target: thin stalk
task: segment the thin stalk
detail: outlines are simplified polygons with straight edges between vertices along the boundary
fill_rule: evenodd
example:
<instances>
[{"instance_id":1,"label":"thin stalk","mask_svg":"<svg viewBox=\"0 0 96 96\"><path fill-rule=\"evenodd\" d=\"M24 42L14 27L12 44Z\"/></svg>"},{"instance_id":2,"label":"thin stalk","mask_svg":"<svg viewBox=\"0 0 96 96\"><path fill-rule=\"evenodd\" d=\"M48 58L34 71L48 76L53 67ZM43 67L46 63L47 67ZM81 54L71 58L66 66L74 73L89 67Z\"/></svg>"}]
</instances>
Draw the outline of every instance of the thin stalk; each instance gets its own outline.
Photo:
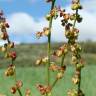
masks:
<instances>
[{"instance_id":1,"label":"thin stalk","mask_svg":"<svg viewBox=\"0 0 96 96\"><path fill-rule=\"evenodd\" d=\"M80 89L81 86L81 69L78 71L80 71L79 78L78 89L78 95L80 92L81 87Z\"/></svg>"},{"instance_id":2,"label":"thin stalk","mask_svg":"<svg viewBox=\"0 0 96 96\"><path fill-rule=\"evenodd\" d=\"M77 17L78 13L78 10L76 10L76 17L73 24L73 30L76 24Z\"/></svg>"},{"instance_id":3,"label":"thin stalk","mask_svg":"<svg viewBox=\"0 0 96 96\"><path fill-rule=\"evenodd\" d=\"M64 62L65 54L63 54L61 60L61 68L64 64Z\"/></svg>"},{"instance_id":4,"label":"thin stalk","mask_svg":"<svg viewBox=\"0 0 96 96\"><path fill-rule=\"evenodd\" d=\"M61 60L61 68L64 64L64 62L65 54L63 54ZM53 88L56 84L58 81L58 79L56 78L51 87L52 87L52 90Z\"/></svg>"},{"instance_id":5,"label":"thin stalk","mask_svg":"<svg viewBox=\"0 0 96 96\"><path fill-rule=\"evenodd\" d=\"M14 75L15 85L17 81L16 74L16 69L14 69ZM17 90L20 96L23 96L21 91L18 87ZM14 61L12 59L12 64L14 64Z\"/></svg>"},{"instance_id":6,"label":"thin stalk","mask_svg":"<svg viewBox=\"0 0 96 96\"><path fill-rule=\"evenodd\" d=\"M79 77L79 82L77 86L78 86L78 89L77 90L79 95L81 84L81 68L79 71L80 73L78 79ZM76 25L76 21L78 13L78 10L76 10L76 17L73 24L73 31L75 26Z\"/></svg>"},{"instance_id":7,"label":"thin stalk","mask_svg":"<svg viewBox=\"0 0 96 96\"><path fill-rule=\"evenodd\" d=\"M48 42L48 63L47 70L47 74L48 78L47 76L48 81L47 82L49 86L50 84L50 73L49 69L50 65L50 59L51 53L50 55L51 47L51 31L52 25L53 17L51 17L49 23L49 29ZM55 5L55 1L57 0L53 0L52 2L51 11L52 11Z\"/></svg>"},{"instance_id":8,"label":"thin stalk","mask_svg":"<svg viewBox=\"0 0 96 96\"><path fill-rule=\"evenodd\" d=\"M53 88L56 84L58 80L57 78L56 78L51 87L53 90Z\"/></svg>"}]
</instances>

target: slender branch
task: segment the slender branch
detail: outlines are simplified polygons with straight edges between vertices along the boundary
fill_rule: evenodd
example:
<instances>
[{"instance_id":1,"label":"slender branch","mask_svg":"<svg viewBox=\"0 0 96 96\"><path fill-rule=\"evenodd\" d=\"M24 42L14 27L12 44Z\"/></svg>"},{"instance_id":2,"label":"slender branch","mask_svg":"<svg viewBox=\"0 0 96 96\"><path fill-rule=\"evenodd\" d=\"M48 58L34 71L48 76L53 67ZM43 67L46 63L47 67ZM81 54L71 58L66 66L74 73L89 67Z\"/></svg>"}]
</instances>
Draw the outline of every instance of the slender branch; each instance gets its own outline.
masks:
<instances>
[{"instance_id":1,"label":"slender branch","mask_svg":"<svg viewBox=\"0 0 96 96\"><path fill-rule=\"evenodd\" d=\"M64 62L65 54L63 54L61 60L61 68L64 64ZM56 78L51 87L52 87L52 90L53 88L56 84L58 81L58 79Z\"/></svg>"},{"instance_id":2,"label":"slender branch","mask_svg":"<svg viewBox=\"0 0 96 96\"><path fill-rule=\"evenodd\" d=\"M56 84L58 80L57 78L56 78L51 87L53 90L53 88Z\"/></svg>"},{"instance_id":3,"label":"slender branch","mask_svg":"<svg viewBox=\"0 0 96 96\"><path fill-rule=\"evenodd\" d=\"M16 69L14 69L14 76L15 84L17 82L16 71ZM20 96L23 96L21 91L18 87L17 90ZM12 61L12 64L14 64L14 60L10 60ZM15 65L15 67L16 67L16 66Z\"/></svg>"},{"instance_id":4,"label":"slender branch","mask_svg":"<svg viewBox=\"0 0 96 96\"><path fill-rule=\"evenodd\" d=\"M47 76L48 81L47 82L49 86L50 84L50 73L49 69L50 65L50 59L51 53L50 55L51 47L51 31L52 25L53 17L51 17L49 23L49 29L48 42L48 61L47 72L48 76L47 74L48 78ZM51 11L52 11L55 5L55 1L57 0L53 0L52 2Z\"/></svg>"},{"instance_id":5,"label":"slender branch","mask_svg":"<svg viewBox=\"0 0 96 96\"><path fill-rule=\"evenodd\" d=\"M61 68L63 66L64 62L65 54L63 54L61 60Z\"/></svg>"},{"instance_id":6,"label":"slender branch","mask_svg":"<svg viewBox=\"0 0 96 96\"><path fill-rule=\"evenodd\" d=\"M81 87L80 89L81 86L81 69L79 70L80 72L79 76L78 79L79 77L78 89L78 95L80 92Z\"/></svg>"},{"instance_id":7,"label":"slender branch","mask_svg":"<svg viewBox=\"0 0 96 96\"><path fill-rule=\"evenodd\" d=\"M79 80L78 87L78 95L80 93L81 81L81 69L79 70L80 74L78 76ZM73 31L76 24L77 17L78 13L78 8L76 11L76 17L73 24Z\"/></svg>"}]
</instances>

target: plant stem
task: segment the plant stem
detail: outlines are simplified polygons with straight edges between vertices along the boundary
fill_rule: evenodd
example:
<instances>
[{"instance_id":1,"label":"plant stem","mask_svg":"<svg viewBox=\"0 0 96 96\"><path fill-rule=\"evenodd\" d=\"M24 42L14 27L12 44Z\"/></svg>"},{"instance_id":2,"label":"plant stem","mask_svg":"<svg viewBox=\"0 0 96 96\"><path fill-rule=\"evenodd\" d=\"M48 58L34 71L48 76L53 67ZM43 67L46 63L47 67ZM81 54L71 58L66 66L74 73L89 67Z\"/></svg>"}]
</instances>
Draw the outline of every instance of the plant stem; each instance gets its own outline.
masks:
<instances>
[{"instance_id":1,"label":"plant stem","mask_svg":"<svg viewBox=\"0 0 96 96\"><path fill-rule=\"evenodd\" d=\"M81 82L81 68L79 71L80 73L78 77L79 79L78 87L77 92L78 90L78 96L80 92ZM76 24L76 21L78 13L78 10L76 10L76 17L74 21L73 27L73 31Z\"/></svg>"},{"instance_id":2,"label":"plant stem","mask_svg":"<svg viewBox=\"0 0 96 96\"><path fill-rule=\"evenodd\" d=\"M81 69L78 71L80 71L79 78L78 89L78 95L80 93L81 81Z\"/></svg>"},{"instance_id":3,"label":"plant stem","mask_svg":"<svg viewBox=\"0 0 96 96\"><path fill-rule=\"evenodd\" d=\"M64 55L63 53L61 60L61 68L63 66L64 62L65 53ZM51 87L52 87L52 90L53 88L56 84L58 81L58 79L56 78Z\"/></svg>"},{"instance_id":4,"label":"plant stem","mask_svg":"<svg viewBox=\"0 0 96 96\"><path fill-rule=\"evenodd\" d=\"M63 54L61 60L61 68L63 66L64 62L65 54Z\"/></svg>"},{"instance_id":5,"label":"plant stem","mask_svg":"<svg viewBox=\"0 0 96 96\"><path fill-rule=\"evenodd\" d=\"M16 69L14 69L14 73L15 85L17 81L16 74ZM18 87L17 90L20 96L23 96L20 89ZM14 61L12 59L12 64L14 64ZM15 65L15 67L16 67L16 66Z\"/></svg>"},{"instance_id":6,"label":"plant stem","mask_svg":"<svg viewBox=\"0 0 96 96\"><path fill-rule=\"evenodd\" d=\"M58 80L57 78L56 78L51 87L52 87L52 90L53 88L56 84Z\"/></svg>"},{"instance_id":7,"label":"plant stem","mask_svg":"<svg viewBox=\"0 0 96 96\"><path fill-rule=\"evenodd\" d=\"M78 13L78 10L76 10L76 17L73 24L73 30L76 24L77 17Z\"/></svg>"},{"instance_id":8,"label":"plant stem","mask_svg":"<svg viewBox=\"0 0 96 96\"><path fill-rule=\"evenodd\" d=\"M47 76L48 81L47 82L49 86L50 84L50 73L49 69L50 65L50 57L51 45L51 31L52 25L53 17L51 17L49 23L49 29L48 42L48 63L47 70L47 74L48 78ZM53 0L52 2L51 11L52 11L55 5L55 1L57 0Z\"/></svg>"}]
</instances>

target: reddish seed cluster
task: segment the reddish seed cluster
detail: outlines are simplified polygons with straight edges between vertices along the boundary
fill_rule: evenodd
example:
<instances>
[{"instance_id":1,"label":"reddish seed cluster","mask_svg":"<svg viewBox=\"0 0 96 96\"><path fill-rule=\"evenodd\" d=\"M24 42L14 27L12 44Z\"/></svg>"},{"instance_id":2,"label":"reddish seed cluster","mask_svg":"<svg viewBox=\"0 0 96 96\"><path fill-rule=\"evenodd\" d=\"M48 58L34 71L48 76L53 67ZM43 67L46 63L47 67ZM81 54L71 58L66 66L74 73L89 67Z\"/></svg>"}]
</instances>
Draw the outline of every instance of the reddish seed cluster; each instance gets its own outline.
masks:
<instances>
[{"instance_id":1,"label":"reddish seed cluster","mask_svg":"<svg viewBox=\"0 0 96 96\"><path fill-rule=\"evenodd\" d=\"M46 64L48 61L48 57L43 57L45 58L41 58L36 61L36 65Z\"/></svg>"},{"instance_id":2,"label":"reddish seed cluster","mask_svg":"<svg viewBox=\"0 0 96 96\"><path fill-rule=\"evenodd\" d=\"M62 55L67 53L68 52L68 48L67 44L64 44L64 45L60 47L57 51L54 51L53 56L61 57Z\"/></svg>"},{"instance_id":3,"label":"reddish seed cluster","mask_svg":"<svg viewBox=\"0 0 96 96\"><path fill-rule=\"evenodd\" d=\"M49 28L45 27L44 27L42 32L38 32L36 33L36 37L39 38L43 36L44 34L44 36L48 36L50 32L49 33Z\"/></svg>"},{"instance_id":4,"label":"reddish seed cluster","mask_svg":"<svg viewBox=\"0 0 96 96\"><path fill-rule=\"evenodd\" d=\"M65 10L60 10L60 17L64 17L63 18L61 21L63 27L64 25L65 29L65 35L68 40L68 47L70 52L71 50L72 54L72 64L74 64L76 68L76 71L74 77L72 79L73 83L78 85L78 91L68 92L68 96L82 96L84 95L80 95L79 92L81 90L79 84L80 86L81 74L81 70L84 66L84 65L81 61L82 59L80 53L82 49L81 50L81 46L77 43L78 35L79 35L79 31L75 26L76 22L80 23L82 21L82 17L79 15L78 10L81 9L82 9L82 7L79 0L72 0L72 5L71 9L76 11L74 12L76 13L70 14L65 12ZM69 21L73 21L73 23L71 22Z\"/></svg>"},{"instance_id":5,"label":"reddish seed cluster","mask_svg":"<svg viewBox=\"0 0 96 96\"><path fill-rule=\"evenodd\" d=\"M15 94L16 93L18 89L20 89L23 85L22 81L18 81L15 83L17 84L12 87L11 88L10 90L12 94Z\"/></svg>"},{"instance_id":6,"label":"reddish seed cluster","mask_svg":"<svg viewBox=\"0 0 96 96\"><path fill-rule=\"evenodd\" d=\"M26 89L25 96L31 96L31 90L30 89Z\"/></svg>"},{"instance_id":7,"label":"reddish seed cluster","mask_svg":"<svg viewBox=\"0 0 96 96\"><path fill-rule=\"evenodd\" d=\"M40 84L37 84L37 87L41 94L44 95L50 93L51 89L51 87L49 86L44 86Z\"/></svg>"},{"instance_id":8,"label":"reddish seed cluster","mask_svg":"<svg viewBox=\"0 0 96 96\"><path fill-rule=\"evenodd\" d=\"M5 75L8 76L13 76L15 71L15 66L11 64L10 64L5 72Z\"/></svg>"}]
</instances>

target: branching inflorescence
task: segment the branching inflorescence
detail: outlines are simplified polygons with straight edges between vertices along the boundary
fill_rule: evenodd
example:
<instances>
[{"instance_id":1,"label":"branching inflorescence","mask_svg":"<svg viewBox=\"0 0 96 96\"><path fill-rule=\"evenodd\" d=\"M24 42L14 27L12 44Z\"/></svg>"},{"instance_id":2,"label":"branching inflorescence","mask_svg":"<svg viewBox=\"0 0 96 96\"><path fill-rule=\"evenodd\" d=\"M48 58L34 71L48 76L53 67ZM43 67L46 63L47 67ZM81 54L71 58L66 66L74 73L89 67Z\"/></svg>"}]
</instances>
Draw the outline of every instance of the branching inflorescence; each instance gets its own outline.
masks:
<instances>
[{"instance_id":1,"label":"branching inflorescence","mask_svg":"<svg viewBox=\"0 0 96 96\"><path fill-rule=\"evenodd\" d=\"M36 36L39 38L43 36L44 35L48 37L48 56L44 58L38 59L36 62L37 65L39 65L43 63L46 63L47 65L47 75L48 77L47 84L46 86L39 84L38 83L37 87L42 95L48 95L50 93L57 82L58 80L62 78L65 71L66 67L64 63L64 59L67 53L70 52L72 53L72 64L75 65L75 69L76 69L74 77L72 79L73 83L76 84L77 84L77 89L73 89L68 91L68 96L84 96L84 95L81 89L81 69L84 67L83 60L81 57L80 53L81 51L81 47L77 41L78 39L79 31L76 27L76 22L80 23L82 21L82 17L79 15L78 11L82 9L82 7L80 3L80 0L72 0L72 5L71 9L76 12L72 13L74 14L67 13L64 9L63 11L60 7L58 9L55 4L56 0L47 0L47 3L51 3L52 6L51 7L50 13L46 16L46 20L47 19L49 23L49 27L45 27L42 32L37 32ZM57 16L64 18L61 21L63 28L64 26L65 36L68 40L68 42L61 46L58 50L53 52L53 54L52 54L51 53L51 32L53 19L55 19L59 17ZM56 65L56 63L51 62L51 56L51 55L53 56L60 57L61 57L61 65ZM55 80L52 85L50 82L51 75L50 77L50 71L57 71L57 75Z\"/></svg>"},{"instance_id":2,"label":"branching inflorescence","mask_svg":"<svg viewBox=\"0 0 96 96\"><path fill-rule=\"evenodd\" d=\"M73 78L72 79L73 83L77 85L78 86L74 89L68 91L68 96L84 96L84 95L81 89L81 69L84 67L83 60L81 57L80 52L82 51L81 47L77 41L78 39L79 31L76 27L76 23L78 22L79 24L82 20L82 18L78 12L82 7L80 3L80 0L72 0L72 5L71 9L75 12L73 14L67 13L63 8L63 10L59 7L56 6L56 0L47 0L46 2L51 4L51 8L49 13L46 15L46 19L49 23L49 25L48 27L44 27L42 32L37 32L36 34L37 38L39 38L43 36L46 36L48 39L48 49L47 56L39 59L36 62L37 65L44 64L46 64L47 72L46 77L47 75L47 80L46 85L38 84L37 85L38 90L40 91L41 95L47 96L51 96L51 94L52 90L58 81L63 78L64 73L66 69L66 65L64 63L65 56L70 52L72 55L72 63L75 67L75 74ZM5 53L5 58L6 58L11 60L11 64L9 64L9 65L5 72L5 75L9 77L9 76L13 76L14 78L15 83L13 87L11 89L11 93L14 94L18 91L19 95L22 96L24 95L21 92L21 88L23 84L21 80L18 81L16 77L16 67L14 63L15 60L17 56L16 57L16 52L11 50L13 47L14 49L14 42L11 42L8 35L7 30L8 27L9 29L9 25L10 24L6 23L6 19L3 17L3 13L1 10L0 15L0 27L1 31L0 38L7 41L8 42L3 45L5 46L0 47L1 51ZM59 18L62 17L61 24L64 28L65 34L66 39L67 37L68 42L63 44L62 46L55 51L53 53L51 50L51 39L52 27L53 19L57 19L59 16ZM51 59L52 56L55 56L57 59L57 57L61 59L60 64L60 65L55 63L57 62L52 62ZM51 74L50 76L51 71L56 71L56 73L57 73L53 82L51 82ZM29 88L26 92L25 96L31 96L31 94Z\"/></svg>"},{"instance_id":3,"label":"branching inflorescence","mask_svg":"<svg viewBox=\"0 0 96 96\"><path fill-rule=\"evenodd\" d=\"M11 61L11 65L10 63L8 67L5 71L5 75L8 77L13 76L11 77L15 77L14 78L15 83L14 86L12 86L10 90L12 94L15 94L18 90L19 95L22 96L23 96L20 89L21 88L23 84L21 80L17 80L16 75L16 67L14 62L17 56L15 51L14 51L10 49L14 48L14 42L11 42L8 35L7 31L7 27L8 29L10 27L8 23L6 21L6 17L5 19L2 9L0 12L0 27L1 31L0 38L5 41L6 41L8 42L3 45L5 46L0 47L0 50L4 53L5 57L4 55L5 58L10 60ZM26 96L29 96L30 94L28 89L26 92Z\"/></svg>"}]
</instances>

